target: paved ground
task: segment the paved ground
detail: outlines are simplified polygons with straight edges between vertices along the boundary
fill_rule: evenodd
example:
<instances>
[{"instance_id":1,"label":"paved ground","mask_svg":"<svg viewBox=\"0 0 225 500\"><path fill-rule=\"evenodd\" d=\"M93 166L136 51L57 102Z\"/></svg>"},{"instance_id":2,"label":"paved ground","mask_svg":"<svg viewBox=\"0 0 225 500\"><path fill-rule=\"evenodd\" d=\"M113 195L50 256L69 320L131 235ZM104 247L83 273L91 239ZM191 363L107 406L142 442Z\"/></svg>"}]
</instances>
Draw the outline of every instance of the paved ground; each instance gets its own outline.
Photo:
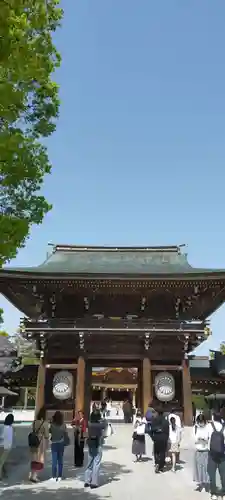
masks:
<instances>
[{"instance_id":1,"label":"paved ground","mask_svg":"<svg viewBox=\"0 0 225 500\"><path fill-rule=\"evenodd\" d=\"M101 500L105 499L120 500L135 500L145 498L157 499L161 497L170 500L197 500L209 498L208 494L195 492L195 487L192 481L193 445L186 429L182 447L181 458L183 462L176 474L168 471L161 475L155 475L151 458L151 443L148 439L147 453L149 457L142 463L134 463L131 453L131 445L132 425L116 425L114 435L109 438L105 446L101 474L101 484L98 490L86 491L83 487L83 471L76 471L73 466L72 453L72 446L66 450L65 461L65 474L67 479L58 484L48 481L51 473L49 452L45 471L41 482L37 485L31 485L26 482L27 472L27 466L20 466L15 469L8 486L0 488L0 495L3 500L30 500L34 498L42 500L71 500L76 497L80 500Z\"/></svg>"}]
</instances>

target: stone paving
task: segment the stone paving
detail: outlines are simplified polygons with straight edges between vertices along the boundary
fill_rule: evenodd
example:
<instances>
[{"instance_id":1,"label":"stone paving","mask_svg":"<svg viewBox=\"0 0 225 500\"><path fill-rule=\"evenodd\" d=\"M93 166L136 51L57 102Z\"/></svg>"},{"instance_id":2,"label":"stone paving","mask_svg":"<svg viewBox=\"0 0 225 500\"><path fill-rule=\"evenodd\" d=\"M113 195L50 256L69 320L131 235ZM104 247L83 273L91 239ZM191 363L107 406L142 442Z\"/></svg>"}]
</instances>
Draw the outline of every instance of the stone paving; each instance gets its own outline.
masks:
<instances>
[{"instance_id":1,"label":"stone paving","mask_svg":"<svg viewBox=\"0 0 225 500\"><path fill-rule=\"evenodd\" d=\"M114 427L115 433L107 441L104 450L104 455L102 465L100 487L96 490L85 490L83 486L83 470L78 471L73 468L72 446L67 448L65 456L65 467L64 471L66 479L60 483L53 483L47 479L51 476L50 456L49 452L45 470L38 486L29 484L26 480L28 473L27 465L18 467L14 472L8 485L0 487L0 495L3 500L32 500L33 497L42 500L71 500L76 497L80 500L101 500L105 499L120 500L137 500L147 498L157 499L161 497L170 500L197 500L209 498L209 494L196 492L192 479L193 444L191 439L191 435L186 428L182 447L180 468L175 474L170 471L155 476L152 459L152 446L150 440L147 436L147 458L141 463L134 463L131 453L131 446L132 426L121 424Z\"/></svg>"}]
</instances>

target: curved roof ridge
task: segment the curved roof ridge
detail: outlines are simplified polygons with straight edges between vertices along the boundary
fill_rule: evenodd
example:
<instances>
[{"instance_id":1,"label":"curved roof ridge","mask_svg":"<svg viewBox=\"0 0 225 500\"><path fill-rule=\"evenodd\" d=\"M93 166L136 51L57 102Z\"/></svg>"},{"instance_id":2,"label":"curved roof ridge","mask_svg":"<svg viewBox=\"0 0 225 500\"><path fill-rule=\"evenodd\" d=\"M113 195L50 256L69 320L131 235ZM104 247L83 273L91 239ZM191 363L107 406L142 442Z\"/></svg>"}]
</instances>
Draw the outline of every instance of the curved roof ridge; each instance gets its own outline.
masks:
<instances>
[{"instance_id":1,"label":"curved roof ridge","mask_svg":"<svg viewBox=\"0 0 225 500\"><path fill-rule=\"evenodd\" d=\"M132 251L140 252L144 251L145 252L162 252L181 253L181 248L185 245L170 245L150 246L146 245L134 246L122 246L100 245L70 245L58 244L53 247L53 253L63 251L97 251L128 252L134 252Z\"/></svg>"}]
</instances>

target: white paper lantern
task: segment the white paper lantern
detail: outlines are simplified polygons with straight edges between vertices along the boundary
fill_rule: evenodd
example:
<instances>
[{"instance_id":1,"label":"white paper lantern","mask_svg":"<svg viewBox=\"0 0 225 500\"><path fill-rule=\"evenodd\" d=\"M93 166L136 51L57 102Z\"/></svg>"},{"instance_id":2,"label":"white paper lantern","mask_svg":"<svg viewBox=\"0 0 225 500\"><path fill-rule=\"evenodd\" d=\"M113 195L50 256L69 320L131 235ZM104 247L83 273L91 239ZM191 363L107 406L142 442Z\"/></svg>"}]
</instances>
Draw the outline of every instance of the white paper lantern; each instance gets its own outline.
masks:
<instances>
[{"instance_id":1,"label":"white paper lantern","mask_svg":"<svg viewBox=\"0 0 225 500\"><path fill-rule=\"evenodd\" d=\"M168 372L161 372L156 375L155 380L155 393L158 400L163 402L167 402L172 400L175 396L175 384L174 377Z\"/></svg>"},{"instance_id":2,"label":"white paper lantern","mask_svg":"<svg viewBox=\"0 0 225 500\"><path fill-rule=\"evenodd\" d=\"M60 371L55 374L55 375L53 379L53 394L56 399L63 400L69 399L72 395L73 387L73 376L70 372L66 371Z\"/></svg>"}]
</instances>

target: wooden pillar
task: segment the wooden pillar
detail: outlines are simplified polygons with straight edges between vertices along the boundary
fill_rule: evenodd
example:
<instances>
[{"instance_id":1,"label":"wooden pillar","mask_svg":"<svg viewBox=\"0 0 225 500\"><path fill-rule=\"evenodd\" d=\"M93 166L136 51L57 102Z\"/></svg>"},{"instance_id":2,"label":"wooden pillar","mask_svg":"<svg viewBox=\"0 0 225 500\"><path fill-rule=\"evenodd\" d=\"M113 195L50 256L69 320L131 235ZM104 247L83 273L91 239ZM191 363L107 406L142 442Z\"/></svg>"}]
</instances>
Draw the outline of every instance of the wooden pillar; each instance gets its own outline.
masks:
<instances>
[{"instance_id":1,"label":"wooden pillar","mask_svg":"<svg viewBox=\"0 0 225 500\"><path fill-rule=\"evenodd\" d=\"M45 402L45 391L46 373L46 369L45 364L43 359L40 359L40 363L38 369L37 383L36 394L35 411L35 415L36 417L40 409L44 406Z\"/></svg>"},{"instance_id":2,"label":"wooden pillar","mask_svg":"<svg viewBox=\"0 0 225 500\"><path fill-rule=\"evenodd\" d=\"M151 372L151 363L149 358L144 358L143 360L142 375L142 394L143 396L142 407L144 414L145 414L148 408L149 404L152 400L152 393Z\"/></svg>"},{"instance_id":3,"label":"wooden pillar","mask_svg":"<svg viewBox=\"0 0 225 500\"><path fill-rule=\"evenodd\" d=\"M192 426L193 424L193 415L192 400L192 396L191 379L190 374L189 361L185 359L184 359L182 363L182 369L183 391L183 397L184 419L184 425L188 426Z\"/></svg>"},{"instance_id":4,"label":"wooden pillar","mask_svg":"<svg viewBox=\"0 0 225 500\"><path fill-rule=\"evenodd\" d=\"M78 359L77 370L76 392L76 400L75 404L76 412L80 410L84 411L84 405L85 385L85 361L84 359L81 355Z\"/></svg>"}]
</instances>

